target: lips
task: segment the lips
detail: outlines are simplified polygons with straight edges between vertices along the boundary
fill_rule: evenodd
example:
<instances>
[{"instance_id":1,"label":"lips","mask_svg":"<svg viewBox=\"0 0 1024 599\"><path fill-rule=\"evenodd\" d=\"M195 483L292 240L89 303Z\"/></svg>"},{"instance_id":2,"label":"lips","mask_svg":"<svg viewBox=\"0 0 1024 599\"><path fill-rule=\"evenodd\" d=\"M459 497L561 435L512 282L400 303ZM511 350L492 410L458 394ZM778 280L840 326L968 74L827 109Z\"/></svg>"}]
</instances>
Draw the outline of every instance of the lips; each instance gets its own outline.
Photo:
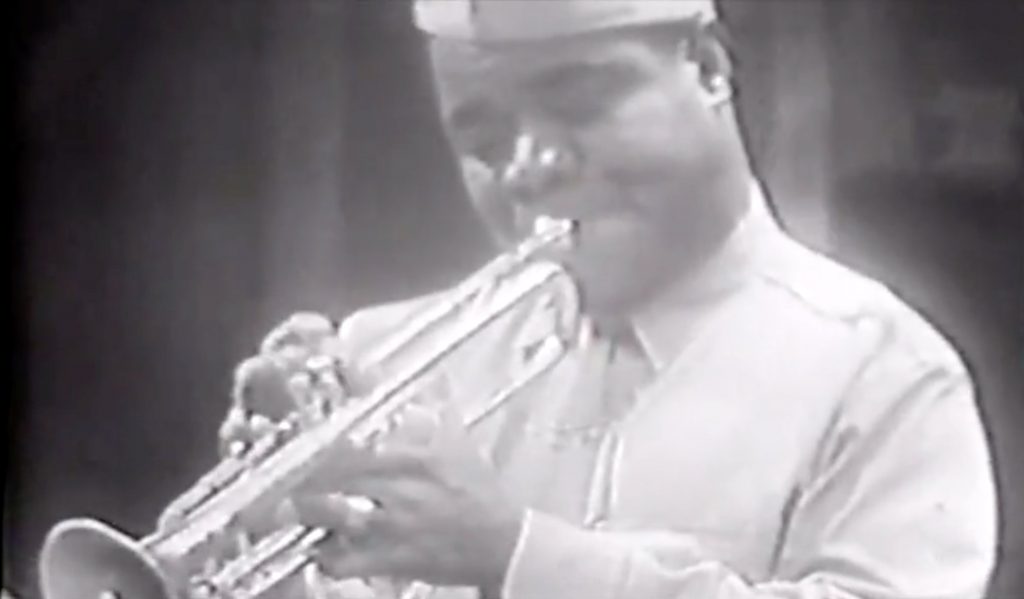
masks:
<instances>
[{"instance_id":1,"label":"lips","mask_svg":"<svg viewBox=\"0 0 1024 599\"><path fill-rule=\"evenodd\" d=\"M552 261L571 268L577 265L582 261L592 261L594 256L600 254L604 246L610 241L605 233L610 229L609 225L623 222L624 218L621 213L587 217L582 219L573 219L573 231L570 243L560 244L554 244L538 251L536 255L537 259ZM518 230L521 238L526 237L532 229L525 226L526 219L524 223Z\"/></svg>"}]
</instances>

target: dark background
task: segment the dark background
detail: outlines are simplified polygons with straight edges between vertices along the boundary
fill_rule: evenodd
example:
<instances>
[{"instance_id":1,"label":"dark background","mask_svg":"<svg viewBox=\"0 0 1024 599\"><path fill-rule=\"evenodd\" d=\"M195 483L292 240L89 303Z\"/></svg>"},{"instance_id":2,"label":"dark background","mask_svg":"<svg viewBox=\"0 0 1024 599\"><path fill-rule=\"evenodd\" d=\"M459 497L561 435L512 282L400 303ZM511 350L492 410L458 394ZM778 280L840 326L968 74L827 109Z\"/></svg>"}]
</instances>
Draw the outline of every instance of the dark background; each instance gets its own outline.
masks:
<instances>
[{"instance_id":1,"label":"dark background","mask_svg":"<svg viewBox=\"0 0 1024 599\"><path fill-rule=\"evenodd\" d=\"M3 585L27 597L34 592L34 560L45 530L59 519L77 515L100 516L137 535L149 531L161 506L214 462L216 427L224 410L232 368L272 325L299 308L344 314L361 305L407 296L450 283L490 253L480 230L465 204L434 119L428 74L402 0L288 0L152 3L106 0L18 2L13 38L15 73L15 189L9 238L13 252L12 371L8 469L3 522ZM1020 153L1009 169L957 167L943 160L962 146L970 157L986 154L972 144L1020 148L1024 15L1019 2L917 1L727 0L723 8L732 21L744 119L754 156L783 220L798 237L888 282L950 335L978 374L981 406L991 433L1003 503L1002 560L991 598L1024 598L1024 441L1024 256ZM951 89L981 92L982 101L938 101ZM1008 96L1017 122L995 118Z\"/></svg>"}]
</instances>

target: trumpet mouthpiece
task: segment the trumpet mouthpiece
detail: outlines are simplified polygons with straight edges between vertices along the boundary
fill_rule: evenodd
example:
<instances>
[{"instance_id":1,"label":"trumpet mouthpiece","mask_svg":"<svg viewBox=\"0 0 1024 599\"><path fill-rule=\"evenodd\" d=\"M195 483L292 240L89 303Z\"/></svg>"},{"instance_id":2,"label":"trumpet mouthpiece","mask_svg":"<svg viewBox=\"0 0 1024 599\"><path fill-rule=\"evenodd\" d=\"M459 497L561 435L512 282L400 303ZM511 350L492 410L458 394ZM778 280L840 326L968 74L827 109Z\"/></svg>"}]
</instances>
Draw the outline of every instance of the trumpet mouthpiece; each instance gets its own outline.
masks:
<instances>
[{"instance_id":1,"label":"trumpet mouthpiece","mask_svg":"<svg viewBox=\"0 0 1024 599\"><path fill-rule=\"evenodd\" d=\"M577 227L575 221L568 219L561 219L552 217L545 215L541 215L534 220L533 227L533 233L534 237L539 239L543 245L550 245L557 249L568 249L572 247Z\"/></svg>"}]
</instances>

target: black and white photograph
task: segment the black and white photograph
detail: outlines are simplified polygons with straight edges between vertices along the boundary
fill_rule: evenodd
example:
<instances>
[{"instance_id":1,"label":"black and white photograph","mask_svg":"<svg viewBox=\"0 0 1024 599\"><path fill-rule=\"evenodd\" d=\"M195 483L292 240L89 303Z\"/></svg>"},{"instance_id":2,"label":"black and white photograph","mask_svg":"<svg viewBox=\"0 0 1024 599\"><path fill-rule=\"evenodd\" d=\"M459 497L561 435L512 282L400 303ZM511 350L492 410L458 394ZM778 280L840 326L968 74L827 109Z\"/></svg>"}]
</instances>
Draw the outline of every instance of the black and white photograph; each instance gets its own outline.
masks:
<instances>
[{"instance_id":1,"label":"black and white photograph","mask_svg":"<svg viewBox=\"0 0 1024 599\"><path fill-rule=\"evenodd\" d=\"M14 180L8 237L12 255L11 363L5 436L2 599L1024 599L1024 1L994 0L18 0L14 5Z\"/></svg>"}]
</instances>

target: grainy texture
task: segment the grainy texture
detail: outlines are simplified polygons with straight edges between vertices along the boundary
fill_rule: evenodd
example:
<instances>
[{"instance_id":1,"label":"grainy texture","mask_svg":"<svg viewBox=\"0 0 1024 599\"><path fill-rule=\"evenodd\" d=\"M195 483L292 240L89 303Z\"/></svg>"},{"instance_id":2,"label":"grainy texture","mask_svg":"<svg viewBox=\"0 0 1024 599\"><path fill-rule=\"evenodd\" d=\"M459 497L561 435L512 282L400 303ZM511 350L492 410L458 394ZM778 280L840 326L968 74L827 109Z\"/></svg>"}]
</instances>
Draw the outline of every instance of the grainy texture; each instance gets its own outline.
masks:
<instances>
[{"instance_id":1,"label":"grainy texture","mask_svg":"<svg viewBox=\"0 0 1024 599\"><path fill-rule=\"evenodd\" d=\"M162 505L214 461L216 427L225 409L231 370L271 325L295 309L321 309L341 315L361 305L408 296L451 282L488 254L482 233L463 202L434 119L429 80L402 2L303 1L146 3L49 1L20 4L18 71L19 195L15 216L15 388L11 424L13 451L4 510L4 586L32 597L35 555L44 531L59 518L82 514L101 516L137 533L148 531ZM804 8L829 35L810 34L777 15L764 21L750 2L731 1L724 12L735 16L745 121L769 188L806 185L798 176L811 143L822 167L809 189L831 189L830 201L807 195L803 203L779 208L809 240L899 288L952 336L980 375L981 402L993 436L1004 509L1003 559L991 599L1024 597L1024 473L1016 457L1024 452L1022 234L1020 186L968 187L922 172L912 132L929 84L907 46L941 30L973 78L1019 85L1023 53L1009 23L1023 15L1011 2L979 2L969 15L957 15L956 2L942 2L936 16L895 13L890 2L830 3L823 11ZM811 82L831 81L830 93L811 99L801 95L808 80L775 60L822 45L821 60L804 60ZM815 107L814 129L783 108L798 99ZM898 161L882 160L876 149L902 148ZM937 23L928 33L906 23Z\"/></svg>"}]
</instances>

